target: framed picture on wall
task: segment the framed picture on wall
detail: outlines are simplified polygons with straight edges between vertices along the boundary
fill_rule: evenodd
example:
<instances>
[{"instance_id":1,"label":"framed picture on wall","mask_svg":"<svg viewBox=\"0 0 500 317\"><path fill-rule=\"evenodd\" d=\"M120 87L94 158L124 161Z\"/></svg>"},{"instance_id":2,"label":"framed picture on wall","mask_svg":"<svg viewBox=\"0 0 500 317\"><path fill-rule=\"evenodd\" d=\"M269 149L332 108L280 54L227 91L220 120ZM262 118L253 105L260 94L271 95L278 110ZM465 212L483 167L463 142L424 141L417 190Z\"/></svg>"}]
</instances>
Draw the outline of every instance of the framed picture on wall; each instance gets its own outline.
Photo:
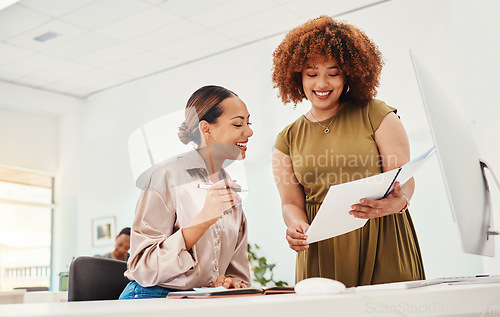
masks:
<instances>
[{"instance_id":1,"label":"framed picture on wall","mask_svg":"<svg viewBox=\"0 0 500 317\"><path fill-rule=\"evenodd\" d=\"M109 216L111 217L97 218L92 220L92 243L94 247L113 245L116 234L116 221L114 216Z\"/></svg>"}]
</instances>

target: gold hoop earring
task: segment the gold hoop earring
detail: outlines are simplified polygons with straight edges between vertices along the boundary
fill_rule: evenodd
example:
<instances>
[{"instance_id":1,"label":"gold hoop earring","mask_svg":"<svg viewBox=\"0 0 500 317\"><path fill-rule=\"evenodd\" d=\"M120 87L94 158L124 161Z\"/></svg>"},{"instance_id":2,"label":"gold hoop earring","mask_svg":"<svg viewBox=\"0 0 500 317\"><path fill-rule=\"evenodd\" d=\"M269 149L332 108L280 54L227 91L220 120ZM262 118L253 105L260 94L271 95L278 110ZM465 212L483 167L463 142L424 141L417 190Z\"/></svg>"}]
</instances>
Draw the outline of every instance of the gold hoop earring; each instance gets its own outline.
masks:
<instances>
[{"instance_id":1,"label":"gold hoop earring","mask_svg":"<svg viewBox=\"0 0 500 317\"><path fill-rule=\"evenodd\" d=\"M349 84L348 86L347 84L347 89L345 93L346 94L349 92L350 88Z\"/></svg>"}]
</instances>

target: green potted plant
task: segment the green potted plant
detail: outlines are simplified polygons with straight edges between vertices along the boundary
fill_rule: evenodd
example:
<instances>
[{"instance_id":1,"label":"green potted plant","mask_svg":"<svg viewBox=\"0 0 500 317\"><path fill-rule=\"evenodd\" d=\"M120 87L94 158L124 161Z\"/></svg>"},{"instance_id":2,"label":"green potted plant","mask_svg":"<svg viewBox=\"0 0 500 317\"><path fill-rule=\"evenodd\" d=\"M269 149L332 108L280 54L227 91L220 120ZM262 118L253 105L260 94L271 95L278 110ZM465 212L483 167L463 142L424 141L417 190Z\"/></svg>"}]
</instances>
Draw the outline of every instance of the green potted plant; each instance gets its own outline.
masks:
<instances>
[{"instance_id":1,"label":"green potted plant","mask_svg":"<svg viewBox=\"0 0 500 317\"><path fill-rule=\"evenodd\" d=\"M286 286L289 284L286 282L281 280L277 281L274 280L274 275L273 271L276 265L277 264L268 263L266 258L257 254L260 248L257 244L253 244L248 243L248 258L253 277L253 281L259 283L262 287L271 286Z\"/></svg>"}]
</instances>

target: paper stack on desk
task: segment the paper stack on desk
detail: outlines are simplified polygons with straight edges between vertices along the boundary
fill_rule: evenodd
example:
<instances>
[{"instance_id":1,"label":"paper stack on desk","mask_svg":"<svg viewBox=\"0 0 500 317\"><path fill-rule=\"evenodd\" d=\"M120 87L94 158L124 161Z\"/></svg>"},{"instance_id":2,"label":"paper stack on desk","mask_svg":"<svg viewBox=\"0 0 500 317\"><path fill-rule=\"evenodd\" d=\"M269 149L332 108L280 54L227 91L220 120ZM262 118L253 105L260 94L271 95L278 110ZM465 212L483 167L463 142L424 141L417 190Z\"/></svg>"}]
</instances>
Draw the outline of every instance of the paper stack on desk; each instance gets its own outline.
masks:
<instances>
[{"instance_id":1,"label":"paper stack on desk","mask_svg":"<svg viewBox=\"0 0 500 317\"><path fill-rule=\"evenodd\" d=\"M435 152L433 147L422 155L402 166L396 169L369 177L346 183L331 186L318 212L310 226L306 234L308 237L307 242L312 243L340 235L354 230L360 228L365 225L368 219L362 219L356 218L349 214L352 204L358 204L361 198L365 198L373 200L386 197L393 189L395 181L399 181L401 185L407 182L415 173Z\"/></svg>"}]
</instances>

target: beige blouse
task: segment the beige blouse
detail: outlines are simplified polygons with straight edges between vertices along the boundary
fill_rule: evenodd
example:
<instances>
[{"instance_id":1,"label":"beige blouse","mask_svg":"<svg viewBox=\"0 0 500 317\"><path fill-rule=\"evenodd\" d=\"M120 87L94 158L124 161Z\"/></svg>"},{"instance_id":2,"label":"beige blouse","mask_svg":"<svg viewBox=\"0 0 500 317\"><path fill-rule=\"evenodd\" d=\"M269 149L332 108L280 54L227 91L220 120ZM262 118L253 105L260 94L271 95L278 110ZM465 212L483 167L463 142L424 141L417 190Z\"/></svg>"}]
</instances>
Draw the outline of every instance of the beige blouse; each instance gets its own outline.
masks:
<instances>
[{"instance_id":1,"label":"beige blouse","mask_svg":"<svg viewBox=\"0 0 500 317\"><path fill-rule=\"evenodd\" d=\"M193 150L168 161L155 168L145 185L137 204L135 216L132 226L130 256L125 276L145 287L158 285L169 288L183 290L199 287L211 286L219 275L224 275L241 281L250 286L250 276L247 249L247 228L246 219L240 204L226 212L213 224L190 250L186 250L185 242L181 230L203 208L206 197L206 190L197 188L198 184L208 180L208 174L204 161L197 151Z\"/></svg>"}]
</instances>

